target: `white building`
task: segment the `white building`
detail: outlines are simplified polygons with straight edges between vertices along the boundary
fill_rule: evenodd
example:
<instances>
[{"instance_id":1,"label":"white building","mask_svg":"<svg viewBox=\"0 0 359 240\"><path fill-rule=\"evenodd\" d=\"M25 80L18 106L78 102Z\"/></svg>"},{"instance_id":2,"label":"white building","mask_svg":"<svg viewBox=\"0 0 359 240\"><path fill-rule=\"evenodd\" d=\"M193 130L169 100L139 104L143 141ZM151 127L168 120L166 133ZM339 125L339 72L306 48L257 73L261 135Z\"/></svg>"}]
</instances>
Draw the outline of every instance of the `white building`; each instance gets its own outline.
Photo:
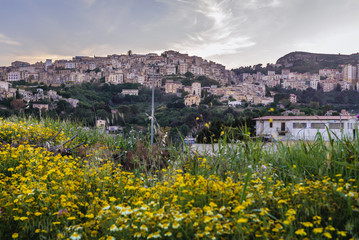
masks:
<instances>
[{"instance_id":1,"label":"white building","mask_svg":"<svg viewBox=\"0 0 359 240\"><path fill-rule=\"evenodd\" d=\"M138 89L123 89L122 92L123 95L127 95L138 96Z\"/></svg>"},{"instance_id":2,"label":"white building","mask_svg":"<svg viewBox=\"0 0 359 240\"><path fill-rule=\"evenodd\" d=\"M195 83L192 83L192 93L190 94L199 95L197 96L201 97L201 83L197 82L193 82Z\"/></svg>"},{"instance_id":3,"label":"white building","mask_svg":"<svg viewBox=\"0 0 359 240\"><path fill-rule=\"evenodd\" d=\"M20 72L16 71L12 71L14 72L9 72L8 75L8 80L9 82L14 81L19 81L21 80L21 76Z\"/></svg>"},{"instance_id":4,"label":"white building","mask_svg":"<svg viewBox=\"0 0 359 240\"><path fill-rule=\"evenodd\" d=\"M275 140L314 140L319 132L325 141L329 141L328 130L330 133L331 137L335 139L335 135L340 138L344 136L353 138L357 136L357 121L355 117L351 116L263 116L265 117L255 118L256 124L256 136L270 137Z\"/></svg>"},{"instance_id":5,"label":"white building","mask_svg":"<svg viewBox=\"0 0 359 240\"><path fill-rule=\"evenodd\" d=\"M239 106L243 105L242 104L242 102L240 101L229 101L228 104L228 106L234 107Z\"/></svg>"},{"instance_id":6,"label":"white building","mask_svg":"<svg viewBox=\"0 0 359 240\"><path fill-rule=\"evenodd\" d=\"M118 70L118 71L110 73L106 78L105 76L105 81L106 83L117 84L122 84L124 81L124 75L122 71L123 70Z\"/></svg>"},{"instance_id":7,"label":"white building","mask_svg":"<svg viewBox=\"0 0 359 240\"><path fill-rule=\"evenodd\" d=\"M0 81L0 89L2 89L6 92L10 90L9 89L10 83L4 81Z\"/></svg>"},{"instance_id":8,"label":"white building","mask_svg":"<svg viewBox=\"0 0 359 240\"><path fill-rule=\"evenodd\" d=\"M72 69L76 68L76 64L73 62L66 62L65 65L65 69Z\"/></svg>"},{"instance_id":9,"label":"white building","mask_svg":"<svg viewBox=\"0 0 359 240\"><path fill-rule=\"evenodd\" d=\"M203 75L203 71L202 67L192 65L188 70L190 72L195 75Z\"/></svg>"},{"instance_id":10,"label":"white building","mask_svg":"<svg viewBox=\"0 0 359 240\"><path fill-rule=\"evenodd\" d=\"M169 75L175 75L176 73L176 67L172 65L168 65L166 69L166 74Z\"/></svg>"}]
</instances>

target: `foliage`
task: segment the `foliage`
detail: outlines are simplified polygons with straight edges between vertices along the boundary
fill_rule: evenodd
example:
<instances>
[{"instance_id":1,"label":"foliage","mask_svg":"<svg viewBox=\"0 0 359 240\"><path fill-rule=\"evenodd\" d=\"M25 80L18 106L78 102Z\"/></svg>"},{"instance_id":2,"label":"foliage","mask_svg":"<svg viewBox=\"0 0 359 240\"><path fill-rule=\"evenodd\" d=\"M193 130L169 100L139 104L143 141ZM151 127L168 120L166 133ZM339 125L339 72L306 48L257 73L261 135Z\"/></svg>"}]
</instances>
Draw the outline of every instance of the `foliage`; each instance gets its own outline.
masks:
<instances>
[{"instance_id":1,"label":"foliage","mask_svg":"<svg viewBox=\"0 0 359 240\"><path fill-rule=\"evenodd\" d=\"M0 120L0 135L2 142L0 149L0 207L0 235L5 239L114 239L152 238L175 239L251 239L255 238L266 239L320 239L333 238L337 239L359 238L359 204L358 183L359 139L346 139L339 141L333 137L327 144L319 136L314 142L280 143L269 146L246 137L238 144L228 144L226 133L213 154L203 155L191 154L187 147L184 153L175 148L160 149L156 146L151 147L132 136L114 138L97 131L85 130L71 123L64 123L48 120L40 123L32 120ZM40 143L58 144L69 139L75 133L81 138L70 144L85 140L87 144L76 154L67 156L57 155L40 147ZM123 157L137 168L129 170L119 162ZM168 167L154 164L160 155L165 157ZM57 138L52 138L59 128L64 128Z\"/></svg>"}]
</instances>

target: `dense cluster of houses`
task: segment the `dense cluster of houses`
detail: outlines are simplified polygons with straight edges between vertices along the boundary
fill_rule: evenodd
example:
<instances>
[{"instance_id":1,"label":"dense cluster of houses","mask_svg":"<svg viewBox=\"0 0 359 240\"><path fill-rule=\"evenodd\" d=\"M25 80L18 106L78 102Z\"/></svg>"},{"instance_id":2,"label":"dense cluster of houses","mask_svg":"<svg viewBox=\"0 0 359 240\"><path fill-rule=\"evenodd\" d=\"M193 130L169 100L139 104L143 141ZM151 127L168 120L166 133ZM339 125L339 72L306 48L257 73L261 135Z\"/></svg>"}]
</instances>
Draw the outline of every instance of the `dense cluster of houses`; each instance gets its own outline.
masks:
<instances>
[{"instance_id":1,"label":"dense cluster of houses","mask_svg":"<svg viewBox=\"0 0 359 240\"><path fill-rule=\"evenodd\" d=\"M262 74L260 71L255 74L251 74L247 73L241 74L240 78L242 81L262 83L270 87L273 87L279 85L283 88L288 89L307 90L305 89L312 88L317 90L320 85L324 92L328 92L332 91L339 85L341 90L359 89L359 73L358 75L359 64L357 65L346 64L340 66L342 70L340 71L337 69L320 69L318 73L313 74L309 73L302 73L292 72L288 69L282 69L280 74L276 74L275 71L268 71L267 75Z\"/></svg>"},{"instance_id":2,"label":"dense cluster of houses","mask_svg":"<svg viewBox=\"0 0 359 240\"><path fill-rule=\"evenodd\" d=\"M191 56L174 51L166 51L159 55L152 53L142 55L138 54L112 55L101 57L76 56L71 60L60 60L52 61L51 59L33 64L17 61L6 67L0 67L0 98L10 98L18 94L26 101L35 102L44 99L51 99L55 101L61 98L55 91L44 92L41 88L36 91L12 88L11 83L22 80L31 83L41 83L58 87L62 84L77 84L85 82L97 81L101 79L105 82L110 84L137 83L150 88L153 80L156 87L162 88L165 93L180 94L187 92L184 98L186 106L199 105L203 90L210 94L221 96L219 101L227 101L230 106L240 105L242 101L266 105L274 101L273 97L266 97L265 86L273 87L279 85L287 89L293 89L304 90L308 88L318 89L319 85L325 92L331 91L340 86L341 90L350 89L359 89L358 76L358 66L348 64L342 66L342 72L335 69L321 69L318 74L292 72L288 69L282 69L280 75L273 71L268 71L266 75L259 72L254 74L244 73L238 76L233 71L227 70L223 65L195 56ZM195 82L190 86L185 86L179 81L169 79L163 84L162 79L169 76L182 76L189 72L196 76L205 76L218 82L221 87L214 85L207 87L201 86L200 82ZM124 94L138 95L138 89L124 90ZM291 96L290 102L296 103L295 95ZM76 100L70 99L69 101L73 106L77 104Z\"/></svg>"},{"instance_id":3,"label":"dense cluster of houses","mask_svg":"<svg viewBox=\"0 0 359 240\"><path fill-rule=\"evenodd\" d=\"M195 56L191 56L174 51L166 51L160 55L156 54L149 54L141 55L137 54L117 55L110 55L106 57L97 57L77 56L70 60L59 60L53 61L49 58L44 62L40 62L33 64L18 61L14 62L9 67L0 67L0 98L15 97L17 89L11 87L11 83L22 80L29 83L41 83L53 86L59 86L62 84L79 84L85 82L98 81L103 78L106 83L114 84L131 83L138 83L147 87L151 87L153 79L156 87L162 87L166 93L172 93L187 92L188 94L185 98L186 105L198 105L200 100L203 89L211 94L223 96L221 100L229 100L230 104L240 103L243 100L250 102L266 104L273 101L273 98L264 98L265 90L265 85L247 81L241 82L238 77L233 71L227 70L223 65L210 61L205 60L200 57ZM196 76L205 76L218 82L223 87L218 87L214 85L210 87L201 87L201 83L195 83L191 86L184 86L179 82L168 80L165 85L162 85L162 79L167 76L171 76L175 75L182 76L189 72ZM42 95L40 97L32 92L23 90L19 93L25 101L36 101L41 99ZM49 97L60 98L56 93L50 92L44 95L44 98ZM136 89L134 89L126 94L136 95Z\"/></svg>"}]
</instances>

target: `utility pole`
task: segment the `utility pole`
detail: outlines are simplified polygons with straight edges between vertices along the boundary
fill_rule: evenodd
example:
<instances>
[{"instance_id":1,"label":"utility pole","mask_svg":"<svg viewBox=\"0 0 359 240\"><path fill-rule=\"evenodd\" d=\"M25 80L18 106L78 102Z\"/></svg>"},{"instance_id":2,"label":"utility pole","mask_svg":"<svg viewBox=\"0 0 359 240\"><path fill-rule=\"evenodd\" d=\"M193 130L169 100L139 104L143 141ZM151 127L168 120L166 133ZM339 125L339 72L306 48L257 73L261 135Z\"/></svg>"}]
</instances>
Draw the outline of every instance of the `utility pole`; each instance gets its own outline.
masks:
<instances>
[{"instance_id":1,"label":"utility pole","mask_svg":"<svg viewBox=\"0 0 359 240\"><path fill-rule=\"evenodd\" d=\"M154 90L155 86L154 88L155 78L155 64L152 64L153 71L152 76L152 105L151 122L151 146L153 145L154 137Z\"/></svg>"}]
</instances>

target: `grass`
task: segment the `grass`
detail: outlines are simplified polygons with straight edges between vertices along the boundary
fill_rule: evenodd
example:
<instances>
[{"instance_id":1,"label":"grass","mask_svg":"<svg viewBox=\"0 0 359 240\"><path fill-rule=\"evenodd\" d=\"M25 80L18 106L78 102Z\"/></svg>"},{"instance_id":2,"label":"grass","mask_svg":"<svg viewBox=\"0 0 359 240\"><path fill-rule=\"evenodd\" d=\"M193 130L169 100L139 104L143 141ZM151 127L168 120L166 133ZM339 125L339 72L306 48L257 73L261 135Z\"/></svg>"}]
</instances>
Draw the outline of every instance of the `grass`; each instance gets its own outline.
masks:
<instances>
[{"instance_id":1,"label":"grass","mask_svg":"<svg viewBox=\"0 0 359 240\"><path fill-rule=\"evenodd\" d=\"M312 142L300 141L294 144L282 142L268 144L248 138L236 144L227 143L225 133L219 141L219 151L204 155L193 153L189 147L150 145L147 137L132 133L127 136L118 135L112 136L96 130L83 128L79 124L44 119L40 122L30 119L0 119L0 212L0 235L5 239L136 239L203 239L328 239L332 238L347 239L359 237L359 214L358 175L359 139L347 139L340 140L334 136L328 143L319 136ZM77 135L75 139L60 148L70 148L85 142L71 154L60 154L49 151L48 146L60 145Z\"/></svg>"}]
</instances>

